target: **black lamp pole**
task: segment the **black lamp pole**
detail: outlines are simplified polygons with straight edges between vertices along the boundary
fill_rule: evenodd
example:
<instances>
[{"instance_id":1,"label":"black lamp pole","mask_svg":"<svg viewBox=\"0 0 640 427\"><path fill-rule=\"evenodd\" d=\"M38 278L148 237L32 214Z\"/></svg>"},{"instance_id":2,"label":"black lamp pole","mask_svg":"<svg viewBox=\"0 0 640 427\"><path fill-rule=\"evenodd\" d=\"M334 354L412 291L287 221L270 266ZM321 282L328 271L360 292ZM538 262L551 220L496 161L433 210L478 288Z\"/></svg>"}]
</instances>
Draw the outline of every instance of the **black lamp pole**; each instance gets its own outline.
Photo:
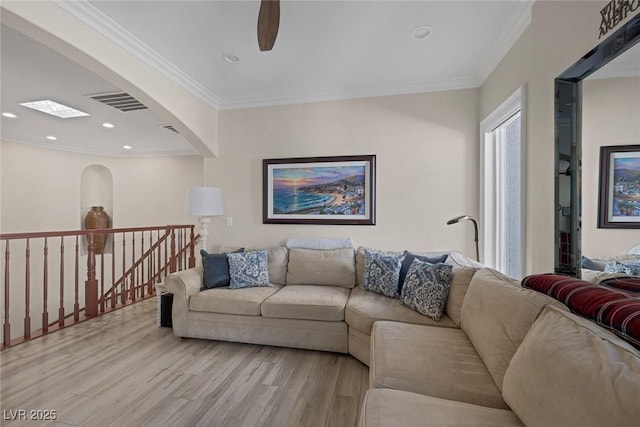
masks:
<instances>
[{"instance_id":1,"label":"black lamp pole","mask_svg":"<svg viewBox=\"0 0 640 427\"><path fill-rule=\"evenodd\" d=\"M462 215L451 219L447 221L447 225L455 224L461 221L469 220L473 223L475 232L475 236L474 241L475 239L476 253L476 258L478 262L480 261L479 252L479 244L478 229L478 225L476 219L468 215Z\"/></svg>"}]
</instances>

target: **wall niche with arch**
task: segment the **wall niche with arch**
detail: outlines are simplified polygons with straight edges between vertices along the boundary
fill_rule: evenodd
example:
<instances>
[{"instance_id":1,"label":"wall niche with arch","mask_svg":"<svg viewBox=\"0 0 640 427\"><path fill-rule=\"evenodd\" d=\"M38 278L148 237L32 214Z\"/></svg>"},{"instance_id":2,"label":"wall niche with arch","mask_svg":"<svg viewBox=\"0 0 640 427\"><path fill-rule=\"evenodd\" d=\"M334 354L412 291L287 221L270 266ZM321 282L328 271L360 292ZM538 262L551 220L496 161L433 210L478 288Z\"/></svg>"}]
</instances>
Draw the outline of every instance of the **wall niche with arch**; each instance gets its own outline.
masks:
<instances>
[{"instance_id":1,"label":"wall niche with arch","mask_svg":"<svg viewBox=\"0 0 640 427\"><path fill-rule=\"evenodd\" d=\"M109 228L113 228L114 221L113 202L113 179L111 171L106 166L95 164L86 167L81 174L81 193L79 211L80 228L85 230L85 218L90 210L95 207L100 207L109 215ZM103 254L111 253L111 236L109 236L104 244ZM86 252L86 238L83 247Z\"/></svg>"}]
</instances>

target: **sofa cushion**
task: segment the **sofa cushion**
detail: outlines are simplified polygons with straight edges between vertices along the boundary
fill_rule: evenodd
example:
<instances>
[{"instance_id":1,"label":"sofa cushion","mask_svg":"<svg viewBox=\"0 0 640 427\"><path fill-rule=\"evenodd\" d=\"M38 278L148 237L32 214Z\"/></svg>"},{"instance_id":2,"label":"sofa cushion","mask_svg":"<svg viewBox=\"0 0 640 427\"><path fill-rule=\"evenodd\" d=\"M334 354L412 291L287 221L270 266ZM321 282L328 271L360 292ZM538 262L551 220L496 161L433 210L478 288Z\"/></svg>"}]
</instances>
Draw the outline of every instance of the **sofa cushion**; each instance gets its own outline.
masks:
<instances>
[{"instance_id":1,"label":"sofa cushion","mask_svg":"<svg viewBox=\"0 0 640 427\"><path fill-rule=\"evenodd\" d=\"M347 288L352 288L355 284L355 271L354 248L348 248L329 250L319 250L296 248L289 249L288 269L286 277L286 281L287 285L320 285L339 286Z\"/></svg>"},{"instance_id":2,"label":"sofa cushion","mask_svg":"<svg viewBox=\"0 0 640 427\"><path fill-rule=\"evenodd\" d=\"M230 280L230 287L233 289L238 289L250 287L271 286L268 273L268 250L256 250L242 253L229 253L227 256L229 262Z\"/></svg>"},{"instance_id":3,"label":"sofa cushion","mask_svg":"<svg viewBox=\"0 0 640 427\"><path fill-rule=\"evenodd\" d=\"M210 254L202 248L200 252L202 258L203 278L203 289L208 289L220 287L227 287L230 283L229 266L227 257L227 253L216 253ZM240 248L237 252L244 252L244 248Z\"/></svg>"},{"instance_id":4,"label":"sofa cushion","mask_svg":"<svg viewBox=\"0 0 640 427\"><path fill-rule=\"evenodd\" d=\"M448 399L501 409L507 409L499 390L480 357L462 330L458 329L383 321L375 323L371 335L370 380L370 388L389 388L414 392L444 399Z\"/></svg>"},{"instance_id":5,"label":"sofa cushion","mask_svg":"<svg viewBox=\"0 0 640 427\"><path fill-rule=\"evenodd\" d=\"M350 291L346 288L317 285L287 285L264 301L261 306L261 312L263 317L300 319L330 321L344 321L344 311Z\"/></svg>"},{"instance_id":6,"label":"sofa cushion","mask_svg":"<svg viewBox=\"0 0 640 427\"><path fill-rule=\"evenodd\" d=\"M511 362L504 377L503 392L506 402L527 426L572 426L589 427L638 425L640 418L640 352L614 335L587 320L553 307L547 307L533 325Z\"/></svg>"},{"instance_id":7,"label":"sofa cushion","mask_svg":"<svg viewBox=\"0 0 640 427\"><path fill-rule=\"evenodd\" d=\"M454 322L456 326L460 326L462 305L471 280L473 276L478 269L470 267L462 267L454 266L453 271L453 277L450 286L449 294L447 299L445 313Z\"/></svg>"},{"instance_id":8,"label":"sofa cushion","mask_svg":"<svg viewBox=\"0 0 640 427\"><path fill-rule=\"evenodd\" d=\"M231 289L227 287L216 288L199 292L189 298L189 309L195 311L219 313L257 316L261 316L261 303L280 289L280 285L275 285L271 287L254 287L242 289Z\"/></svg>"},{"instance_id":9,"label":"sofa cushion","mask_svg":"<svg viewBox=\"0 0 640 427\"><path fill-rule=\"evenodd\" d=\"M640 297L636 294L623 290L597 285L567 276L552 274L540 274L526 277L522 282L522 286L536 290L552 297L562 302L574 313L587 318L608 329L633 345L640 348Z\"/></svg>"},{"instance_id":10,"label":"sofa cushion","mask_svg":"<svg viewBox=\"0 0 640 427\"><path fill-rule=\"evenodd\" d=\"M414 324L435 325L449 327L456 327L453 321L446 315L441 318L439 323L401 304L399 300L366 291L356 286L351 292L345 311L345 319L350 328L354 328L369 335L375 321L386 320L410 323Z\"/></svg>"},{"instance_id":11,"label":"sofa cushion","mask_svg":"<svg viewBox=\"0 0 640 427\"><path fill-rule=\"evenodd\" d=\"M288 264L288 251L286 247L275 247L267 249L268 253L268 265L269 279L272 284L285 285L286 281L287 268Z\"/></svg>"},{"instance_id":12,"label":"sofa cushion","mask_svg":"<svg viewBox=\"0 0 640 427\"><path fill-rule=\"evenodd\" d=\"M415 254L406 250L402 253L406 256L405 257L402 263L400 272L399 277L399 292L401 292L408 272L411 265L414 259L418 259L421 261L426 262L432 264L444 263L448 256L447 254L432 257Z\"/></svg>"},{"instance_id":13,"label":"sofa cushion","mask_svg":"<svg viewBox=\"0 0 640 427\"><path fill-rule=\"evenodd\" d=\"M410 267L406 276L405 282L401 292L400 299L401 303L418 312L437 321L441 318L446 305L446 301L449 293L450 285L453 275L452 271L453 267L449 265L424 262L417 258L415 258Z\"/></svg>"},{"instance_id":14,"label":"sofa cushion","mask_svg":"<svg viewBox=\"0 0 640 427\"><path fill-rule=\"evenodd\" d=\"M488 269L483 269L475 273L471 281L462 306L461 317L461 327L473 344L500 389L505 371L513 355L536 318L546 304L562 305L553 299L537 292L521 288L519 282L494 270Z\"/></svg>"},{"instance_id":15,"label":"sofa cushion","mask_svg":"<svg viewBox=\"0 0 640 427\"><path fill-rule=\"evenodd\" d=\"M522 427L523 425L514 413L509 410L490 408L451 400L447 400L404 391L384 389L369 389L365 395L359 419L359 426L364 427L401 426L424 427L477 426L512 427Z\"/></svg>"},{"instance_id":16,"label":"sofa cushion","mask_svg":"<svg viewBox=\"0 0 640 427\"><path fill-rule=\"evenodd\" d=\"M366 290L390 297L397 297L399 293L398 289L399 275L404 254L397 255L384 253L366 249L365 252L365 264L361 287Z\"/></svg>"}]
</instances>

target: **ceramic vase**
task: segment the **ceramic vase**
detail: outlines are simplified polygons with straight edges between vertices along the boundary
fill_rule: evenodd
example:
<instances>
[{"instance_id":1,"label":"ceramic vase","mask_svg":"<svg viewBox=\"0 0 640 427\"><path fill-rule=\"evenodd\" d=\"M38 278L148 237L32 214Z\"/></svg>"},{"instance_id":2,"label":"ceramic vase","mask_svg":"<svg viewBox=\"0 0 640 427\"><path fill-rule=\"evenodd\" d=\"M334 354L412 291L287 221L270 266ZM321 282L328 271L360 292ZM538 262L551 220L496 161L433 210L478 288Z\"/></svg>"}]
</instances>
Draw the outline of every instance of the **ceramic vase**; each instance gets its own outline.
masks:
<instances>
[{"instance_id":1,"label":"ceramic vase","mask_svg":"<svg viewBox=\"0 0 640 427\"><path fill-rule=\"evenodd\" d=\"M102 206L93 206L87 213L84 221L85 229L100 229L109 228L110 224L110 220L109 216ZM95 234L93 238L96 254L102 254L105 246L108 235L104 234ZM89 242L87 236L87 245Z\"/></svg>"}]
</instances>

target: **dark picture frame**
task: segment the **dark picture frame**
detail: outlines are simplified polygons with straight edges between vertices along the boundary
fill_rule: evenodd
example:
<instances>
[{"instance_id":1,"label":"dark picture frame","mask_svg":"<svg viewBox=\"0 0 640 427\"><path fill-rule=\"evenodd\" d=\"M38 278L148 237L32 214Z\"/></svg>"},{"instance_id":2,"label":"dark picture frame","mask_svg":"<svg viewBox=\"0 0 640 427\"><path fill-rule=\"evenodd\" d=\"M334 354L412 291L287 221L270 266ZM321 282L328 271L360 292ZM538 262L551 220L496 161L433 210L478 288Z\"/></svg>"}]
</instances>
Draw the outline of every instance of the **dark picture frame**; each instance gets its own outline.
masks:
<instances>
[{"instance_id":1,"label":"dark picture frame","mask_svg":"<svg viewBox=\"0 0 640 427\"><path fill-rule=\"evenodd\" d=\"M600 146L599 208L598 228L640 229L640 145L625 145L621 146Z\"/></svg>"},{"instance_id":2,"label":"dark picture frame","mask_svg":"<svg viewBox=\"0 0 640 427\"><path fill-rule=\"evenodd\" d=\"M317 224L340 225L375 225L375 193L376 155L357 155L355 156L336 156L270 159L263 159L263 224Z\"/></svg>"}]
</instances>

